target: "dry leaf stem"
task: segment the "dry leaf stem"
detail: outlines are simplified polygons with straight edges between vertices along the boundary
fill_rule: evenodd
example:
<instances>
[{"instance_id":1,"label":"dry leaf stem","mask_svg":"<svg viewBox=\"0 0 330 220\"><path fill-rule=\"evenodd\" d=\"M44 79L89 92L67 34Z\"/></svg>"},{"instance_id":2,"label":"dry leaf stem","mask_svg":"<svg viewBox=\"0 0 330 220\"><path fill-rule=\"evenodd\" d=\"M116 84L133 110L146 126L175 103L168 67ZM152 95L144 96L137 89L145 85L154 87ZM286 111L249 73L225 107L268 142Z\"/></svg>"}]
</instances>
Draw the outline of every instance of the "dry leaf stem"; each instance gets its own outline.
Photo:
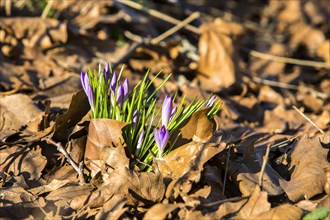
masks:
<instances>
[{"instance_id":1,"label":"dry leaf stem","mask_svg":"<svg viewBox=\"0 0 330 220\"><path fill-rule=\"evenodd\" d=\"M263 183L263 177L267 163L270 151L271 145L270 143L268 146L267 144L267 147L265 155L263 159L263 161L260 174L259 179L259 185L262 191Z\"/></svg>"},{"instance_id":2,"label":"dry leaf stem","mask_svg":"<svg viewBox=\"0 0 330 220\"><path fill-rule=\"evenodd\" d=\"M60 142L56 142L54 141L50 138L48 138L47 141L48 144L51 144L57 147L57 150L62 153L71 165L76 171L78 173L80 182L84 184L85 182L83 171L83 161L80 162L79 165L74 161L66 151L65 149Z\"/></svg>"},{"instance_id":3,"label":"dry leaf stem","mask_svg":"<svg viewBox=\"0 0 330 220\"><path fill-rule=\"evenodd\" d=\"M317 125L309 118L295 106L292 106L294 110L295 110L302 116L310 123L323 134L326 133Z\"/></svg>"}]
</instances>

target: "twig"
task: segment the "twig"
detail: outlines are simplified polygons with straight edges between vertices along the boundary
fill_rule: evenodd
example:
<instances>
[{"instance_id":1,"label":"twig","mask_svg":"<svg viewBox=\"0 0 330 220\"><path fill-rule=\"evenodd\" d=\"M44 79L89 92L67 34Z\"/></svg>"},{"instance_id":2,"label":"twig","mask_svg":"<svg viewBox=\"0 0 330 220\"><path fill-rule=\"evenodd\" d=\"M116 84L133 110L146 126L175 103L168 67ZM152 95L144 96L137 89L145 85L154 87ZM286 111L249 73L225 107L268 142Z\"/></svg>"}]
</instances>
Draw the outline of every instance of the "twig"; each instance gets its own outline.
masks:
<instances>
[{"instance_id":1,"label":"twig","mask_svg":"<svg viewBox=\"0 0 330 220\"><path fill-rule=\"evenodd\" d=\"M244 199L247 199L251 196L249 195L250 196L235 197L227 199L225 199L217 201L204 204L203 203L198 206L205 207L211 207L213 206L222 204L228 202L235 202L240 201Z\"/></svg>"},{"instance_id":2,"label":"twig","mask_svg":"<svg viewBox=\"0 0 330 220\"><path fill-rule=\"evenodd\" d=\"M47 4L42 13L41 18L46 18L54 2L54 0L48 0Z\"/></svg>"},{"instance_id":3,"label":"twig","mask_svg":"<svg viewBox=\"0 0 330 220\"><path fill-rule=\"evenodd\" d=\"M66 151L65 149L60 142L57 143L50 138L48 138L47 141L48 144L51 144L57 147L57 150L65 156L65 157L74 169L75 169L79 176L79 179L81 183L85 183L85 181L83 171L83 161L79 163L79 165L74 161Z\"/></svg>"},{"instance_id":4,"label":"twig","mask_svg":"<svg viewBox=\"0 0 330 220\"><path fill-rule=\"evenodd\" d=\"M300 87L295 85L279 82L274 81L270 80L263 79L258 77L253 77L252 79L254 82L263 84L280 88L294 90L299 90L304 93L309 92L313 94L317 97L322 99L326 99L330 96L328 94L316 91L314 89L310 88Z\"/></svg>"},{"instance_id":5,"label":"twig","mask_svg":"<svg viewBox=\"0 0 330 220\"><path fill-rule=\"evenodd\" d=\"M151 44L157 44L161 41L178 31L186 26L191 22L196 19L200 16L200 14L199 12L195 12L192 14L184 20L173 27L157 37L151 40Z\"/></svg>"},{"instance_id":6,"label":"twig","mask_svg":"<svg viewBox=\"0 0 330 220\"><path fill-rule=\"evenodd\" d=\"M292 106L293 108L294 109L302 116L310 123L323 134L326 133L317 125L309 118L295 106Z\"/></svg>"},{"instance_id":7,"label":"twig","mask_svg":"<svg viewBox=\"0 0 330 220\"><path fill-rule=\"evenodd\" d=\"M228 148L227 157L225 170L224 179L222 192L223 196L225 192L226 181L228 172L229 163L230 151L231 147Z\"/></svg>"},{"instance_id":8,"label":"twig","mask_svg":"<svg viewBox=\"0 0 330 220\"><path fill-rule=\"evenodd\" d=\"M155 17L168 22L176 25L180 23L181 21L167 15L156 10L147 8L139 4L132 1L126 0L115 0L132 8L143 11ZM200 34L200 30L197 28L193 26L188 24L189 25L184 26L184 28L194 33L199 35Z\"/></svg>"},{"instance_id":9,"label":"twig","mask_svg":"<svg viewBox=\"0 0 330 220\"><path fill-rule=\"evenodd\" d=\"M307 60L303 60L285 57L277 56L263 53L253 50L245 49L248 50L249 50L249 54L252 56L262 59L271 60L279 62L287 63L305 66L317 67L321 68L325 68L329 69L330 67L327 63L323 62L319 62Z\"/></svg>"},{"instance_id":10,"label":"twig","mask_svg":"<svg viewBox=\"0 0 330 220\"><path fill-rule=\"evenodd\" d=\"M268 144L267 147L265 155L263 159L262 167L261 168L259 179L259 185L262 190L263 184L263 177L267 163L270 151L271 145L272 144Z\"/></svg>"}]
</instances>

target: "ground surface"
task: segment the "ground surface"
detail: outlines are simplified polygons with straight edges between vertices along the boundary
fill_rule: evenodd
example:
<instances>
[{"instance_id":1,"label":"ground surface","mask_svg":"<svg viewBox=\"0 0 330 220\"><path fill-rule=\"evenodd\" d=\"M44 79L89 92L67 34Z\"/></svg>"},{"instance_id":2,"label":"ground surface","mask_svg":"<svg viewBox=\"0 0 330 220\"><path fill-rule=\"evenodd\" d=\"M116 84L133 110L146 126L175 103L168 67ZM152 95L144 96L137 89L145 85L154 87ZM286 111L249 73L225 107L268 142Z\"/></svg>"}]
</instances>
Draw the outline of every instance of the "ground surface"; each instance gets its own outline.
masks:
<instances>
[{"instance_id":1,"label":"ground surface","mask_svg":"<svg viewBox=\"0 0 330 220\"><path fill-rule=\"evenodd\" d=\"M197 1L136 1L145 6L141 9L136 3L115 1L27 1L1 0L0 43L0 109L0 217L11 219L42 218L115 219L120 218L155 219L175 218L196 219L300 219L309 213L315 215L313 219L329 218L330 168L329 160L330 126L330 81L329 77L330 61L330 8L327 0L313 1ZM98 68L98 64L110 62L117 71L125 64L124 75L135 85L149 68L152 75L162 70L161 79L172 72L170 79L158 96L162 98L167 94L182 96L206 98L213 92L223 101L223 107L216 117L217 129L212 129L213 137L206 142L191 139L160 161L151 173L127 168L128 160L123 150L118 150L115 160L108 161L107 152L102 152L101 160L108 168L93 176L87 164L82 164L83 175L79 175L71 164L57 148L60 143L76 164L84 161L89 120L88 103L80 84L80 72ZM195 120L193 134L199 137L205 135L201 130L209 130Z\"/></svg>"}]
</instances>

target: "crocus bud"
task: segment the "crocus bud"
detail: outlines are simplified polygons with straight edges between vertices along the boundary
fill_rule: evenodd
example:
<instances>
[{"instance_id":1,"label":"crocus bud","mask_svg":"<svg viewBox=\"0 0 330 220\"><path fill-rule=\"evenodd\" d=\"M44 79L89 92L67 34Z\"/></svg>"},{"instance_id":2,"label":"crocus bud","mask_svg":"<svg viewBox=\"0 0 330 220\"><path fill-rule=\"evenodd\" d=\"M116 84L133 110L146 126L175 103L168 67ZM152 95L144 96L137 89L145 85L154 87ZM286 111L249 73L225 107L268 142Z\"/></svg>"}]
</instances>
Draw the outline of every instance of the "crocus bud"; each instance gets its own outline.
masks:
<instances>
[{"instance_id":1,"label":"crocus bud","mask_svg":"<svg viewBox=\"0 0 330 220\"><path fill-rule=\"evenodd\" d=\"M162 111L162 125L166 127L167 127L171 117L172 109L172 97L170 96L166 96L163 102Z\"/></svg>"},{"instance_id":2,"label":"crocus bud","mask_svg":"<svg viewBox=\"0 0 330 220\"><path fill-rule=\"evenodd\" d=\"M106 63L103 69L104 77L105 82L108 83L109 76L110 70L110 63Z\"/></svg>"},{"instance_id":3,"label":"crocus bud","mask_svg":"<svg viewBox=\"0 0 330 220\"><path fill-rule=\"evenodd\" d=\"M213 95L209 100L205 106L207 108L213 105L214 102L216 98L216 95Z\"/></svg>"},{"instance_id":4,"label":"crocus bud","mask_svg":"<svg viewBox=\"0 0 330 220\"><path fill-rule=\"evenodd\" d=\"M141 147L144 139L144 129L142 129L142 131L139 137L137 144L137 149L138 151Z\"/></svg>"},{"instance_id":5,"label":"crocus bud","mask_svg":"<svg viewBox=\"0 0 330 220\"><path fill-rule=\"evenodd\" d=\"M88 98L89 103L91 107L92 111L94 111L94 99L93 92L91 86L89 82L88 73L86 72L81 72L81 83L84 90Z\"/></svg>"},{"instance_id":6,"label":"crocus bud","mask_svg":"<svg viewBox=\"0 0 330 220\"><path fill-rule=\"evenodd\" d=\"M126 78L123 84L124 94L124 103L127 99L129 94L129 83L127 78Z\"/></svg>"},{"instance_id":7,"label":"crocus bud","mask_svg":"<svg viewBox=\"0 0 330 220\"><path fill-rule=\"evenodd\" d=\"M138 110L135 110L133 114L132 123L133 121L133 127L134 129L138 121Z\"/></svg>"},{"instance_id":8,"label":"crocus bud","mask_svg":"<svg viewBox=\"0 0 330 220\"><path fill-rule=\"evenodd\" d=\"M117 98L116 100L118 105L121 106L123 105L124 97L124 89L122 85L120 84L119 83L117 92L116 96L117 94Z\"/></svg>"},{"instance_id":9,"label":"crocus bud","mask_svg":"<svg viewBox=\"0 0 330 220\"><path fill-rule=\"evenodd\" d=\"M110 85L110 88L114 93L116 89L117 80L117 76L116 72L114 72L112 77Z\"/></svg>"},{"instance_id":10,"label":"crocus bud","mask_svg":"<svg viewBox=\"0 0 330 220\"><path fill-rule=\"evenodd\" d=\"M159 131L159 133L155 127L154 131L154 135L155 141L158 147L158 153L159 151L158 157L161 158L162 156L163 151L169 139L169 131L167 131L164 125L163 125Z\"/></svg>"}]
</instances>

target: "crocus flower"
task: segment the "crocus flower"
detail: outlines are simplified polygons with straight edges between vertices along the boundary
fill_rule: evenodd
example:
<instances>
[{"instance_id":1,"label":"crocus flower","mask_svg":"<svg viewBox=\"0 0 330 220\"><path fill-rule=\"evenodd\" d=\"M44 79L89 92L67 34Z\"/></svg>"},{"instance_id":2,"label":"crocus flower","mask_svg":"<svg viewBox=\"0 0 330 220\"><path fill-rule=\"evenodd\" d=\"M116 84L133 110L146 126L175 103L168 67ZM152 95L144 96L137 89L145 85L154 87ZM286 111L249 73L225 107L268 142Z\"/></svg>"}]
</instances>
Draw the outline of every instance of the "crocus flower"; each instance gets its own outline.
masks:
<instances>
[{"instance_id":1,"label":"crocus flower","mask_svg":"<svg viewBox=\"0 0 330 220\"><path fill-rule=\"evenodd\" d=\"M88 73L86 72L81 72L81 83L84 90L88 98L89 103L91 107L92 111L94 111L94 100L93 91L89 82Z\"/></svg>"},{"instance_id":2,"label":"crocus flower","mask_svg":"<svg viewBox=\"0 0 330 220\"><path fill-rule=\"evenodd\" d=\"M112 77L110 85L110 88L114 93L116 89L117 80L117 76L116 72L114 72Z\"/></svg>"},{"instance_id":3,"label":"crocus flower","mask_svg":"<svg viewBox=\"0 0 330 220\"><path fill-rule=\"evenodd\" d=\"M129 83L127 78L126 78L123 84L124 94L124 103L127 99L129 94Z\"/></svg>"},{"instance_id":4,"label":"crocus flower","mask_svg":"<svg viewBox=\"0 0 330 220\"><path fill-rule=\"evenodd\" d=\"M119 83L117 92L116 96L117 94L117 98L116 100L118 105L121 106L123 105L124 99L124 87L120 84Z\"/></svg>"},{"instance_id":5,"label":"crocus flower","mask_svg":"<svg viewBox=\"0 0 330 220\"><path fill-rule=\"evenodd\" d=\"M172 108L173 107L172 102L172 97L170 96L166 96L163 102L162 111L162 125L166 127L167 127L171 118L172 112L173 111Z\"/></svg>"},{"instance_id":6,"label":"crocus flower","mask_svg":"<svg viewBox=\"0 0 330 220\"><path fill-rule=\"evenodd\" d=\"M216 95L213 95L209 100L205 106L207 108L213 105L214 102L216 98Z\"/></svg>"},{"instance_id":7,"label":"crocus flower","mask_svg":"<svg viewBox=\"0 0 330 220\"><path fill-rule=\"evenodd\" d=\"M134 129L138 121L138 110L136 110L133 112L133 116L132 120L133 124L133 127Z\"/></svg>"},{"instance_id":8,"label":"crocus flower","mask_svg":"<svg viewBox=\"0 0 330 220\"><path fill-rule=\"evenodd\" d=\"M109 78L110 64L108 63L106 64L105 65L103 69L104 77L105 82L107 83Z\"/></svg>"},{"instance_id":9,"label":"crocus flower","mask_svg":"<svg viewBox=\"0 0 330 220\"><path fill-rule=\"evenodd\" d=\"M159 133L155 127L154 132L155 141L158 147L159 153L158 157L161 158L162 156L163 151L169 139L169 131L167 131L164 125L163 125L160 130Z\"/></svg>"},{"instance_id":10,"label":"crocus flower","mask_svg":"<svg viewBox=\"0 0 330 220\"><path fill-rule=\"evenodd\" d=\"M142 131L139 137L137 144L137 149L139 150L141 148L144 138L144 129L142 129Z\"/></svg>"}]
</instances>

